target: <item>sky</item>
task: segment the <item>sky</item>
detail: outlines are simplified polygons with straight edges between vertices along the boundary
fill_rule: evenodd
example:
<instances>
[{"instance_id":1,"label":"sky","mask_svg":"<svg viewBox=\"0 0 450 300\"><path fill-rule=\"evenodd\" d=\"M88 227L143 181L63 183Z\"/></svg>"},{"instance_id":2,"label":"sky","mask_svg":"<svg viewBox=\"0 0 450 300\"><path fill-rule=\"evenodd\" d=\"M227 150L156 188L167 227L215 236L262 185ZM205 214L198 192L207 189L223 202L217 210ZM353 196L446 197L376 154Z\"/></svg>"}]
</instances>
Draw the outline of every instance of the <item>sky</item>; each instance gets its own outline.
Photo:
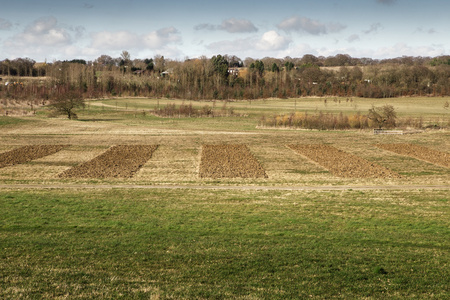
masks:
<instances>
[{"instance_id":1,"label":"sky","mask_svg":"<svg viewBox=\"0 0 450 300\"><path fill-rule=\"evenodd\" d=\"M340 54L348 54L353 57L366 57L378 59L406 56L437 56L450 54L450 39L447 31L450 27L450 1L446 0L231 0L224 1L208 0L34 0L0 0L0 60L27 57L39 62L77 59L94 60L103 54L118 58L124 49L129 52L132 58L151 58L159 55L175 60L217 55L235 55L242 59L249 57L256 59L267 57L283 58L288 57L301 57L306 54L325 57Z\"/></svg>"}]
</instances>

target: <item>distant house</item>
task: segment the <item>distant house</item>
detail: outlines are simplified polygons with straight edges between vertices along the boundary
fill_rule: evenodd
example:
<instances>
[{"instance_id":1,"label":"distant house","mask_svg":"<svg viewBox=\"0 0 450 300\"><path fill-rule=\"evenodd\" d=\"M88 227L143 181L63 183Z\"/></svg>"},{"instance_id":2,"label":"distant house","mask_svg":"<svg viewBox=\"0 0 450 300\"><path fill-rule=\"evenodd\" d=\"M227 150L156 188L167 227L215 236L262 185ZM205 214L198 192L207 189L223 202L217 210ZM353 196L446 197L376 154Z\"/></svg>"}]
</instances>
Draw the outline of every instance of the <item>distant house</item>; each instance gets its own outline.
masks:
<instances>
[{"instance_id":1,"label":"distant house","mask_svg":"<svg viewBox=\"0 0 450 300\"><path fill-rule=\"evenodd\" d=\"M145 70L137 70L132 73L136 75L141 75L145 73Z\"/></svg>"},{"instance_id":2,"label":"distant house","mask_svg":"<svg viewBox=\"0 0 450 300\"><path fill-rule=\"evenodd\" d=\"M171 69L167 69L167 70L160 73L161 77L166 77L173 73L173 68L169 68Z\"/></svg>"},{"instance_id":3,"label":"distant house","mask_svg":"<svg viewBox=\"0 0 450 300\"><path fill-rule=\"evenodd\" d=\"M233 68L228 68L228 74L234 76L238 76L239 74L239 68L235 68L237 67Z\"/></svg>"}]
</instances>

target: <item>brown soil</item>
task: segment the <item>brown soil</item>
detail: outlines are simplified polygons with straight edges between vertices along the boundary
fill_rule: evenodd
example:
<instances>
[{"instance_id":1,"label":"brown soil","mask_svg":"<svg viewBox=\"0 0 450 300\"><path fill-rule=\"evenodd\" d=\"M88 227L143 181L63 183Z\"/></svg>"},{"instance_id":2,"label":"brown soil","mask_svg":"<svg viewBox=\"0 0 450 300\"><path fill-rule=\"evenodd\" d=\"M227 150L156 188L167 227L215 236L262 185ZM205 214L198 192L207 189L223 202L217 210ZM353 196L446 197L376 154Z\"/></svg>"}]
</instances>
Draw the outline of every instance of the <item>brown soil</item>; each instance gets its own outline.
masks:
<instances>
[{"instance_id":1,"label":"brown soil","mask_svg":"<svg viewBox=\"0 0 450 300\"><path fill-rule=\"evenodd\" d=\"M25 146L0 154L0 168L24 163L53 154L68 146L66 145L33 145L31 146Z\"/></svg>"},{"instance_id":2,"label":"brown soil","mask_svg":"<svg viewBox=\"0 0 450 300\"><path fill-rule=\"evenodd\" d=\"M200 167L200 178L267 178L266 172L255 158L246 145L203 145Z\"/></svg>"},{"instance_id":3,"label":"brown soil","mask_svg":"<svg viewBox=\"0 0 450 300\"><path fill-rule=\"evenodd\" d=\"M308 145L288 145L288 147L300 154L315 162L328 170L335 175L340 177L359 178L400 178L400 175L388 169L376 164L370 162L360 157L347 153L329 145L310 144Z\"/></svg>"},{"instance_id":4,"label":"brown soil","mask_svg":"<svg viewBox=\"0 0 450 300\"><path fill-rule=\"evenodd\" d=\"M402 155L408 156L422 160L441 166L449 168L450 166L450 154L448 153L435 150L425 147L417 145L411 144L377 144L376 147L396 153Z\"/></svg>"},{"instance_id":5,"label":"brown soil","mask_svg":"<svg viewBox=\"0 0 450 300\"><path fill-rule=\"evenodd\" d=\"M157 148L157 145L118 145L112 147L106 152L87 162L70 169L59 175L62 178L131 178L151 157L153 153Z\"/></svg>"}]
</instances>

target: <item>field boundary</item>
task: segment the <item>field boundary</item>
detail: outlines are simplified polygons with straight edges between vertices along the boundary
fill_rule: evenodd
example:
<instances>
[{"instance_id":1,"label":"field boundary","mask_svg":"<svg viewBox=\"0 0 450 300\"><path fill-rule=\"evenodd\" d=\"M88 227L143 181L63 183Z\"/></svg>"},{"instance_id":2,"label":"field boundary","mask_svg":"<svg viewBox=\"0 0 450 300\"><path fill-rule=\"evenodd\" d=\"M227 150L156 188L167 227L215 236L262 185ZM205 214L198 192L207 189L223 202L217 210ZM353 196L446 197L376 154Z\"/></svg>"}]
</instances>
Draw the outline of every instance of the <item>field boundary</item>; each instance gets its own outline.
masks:
<instances>
[{"instance_id":1,"label":"field boundary","mask_svg":"<svg viewBox=\"0 0 450 300\"><path fill-rule=\"evenodd\" d=\"M373 190L450 190L450 185L412 185L408 186L402 185L376 185L372 186L368 185L360 186L351 186L347 185L339 186L259 186L241 185L237 186L215 185L140 185L114 184L66 184L62 185L54 184L0 184L0 190L5 189L87 189L85 190L94 189L150 189L163 189L174 190L178 189L203 190L234 190L275 191L330 191Z\"/></svg>"}]
</instances>

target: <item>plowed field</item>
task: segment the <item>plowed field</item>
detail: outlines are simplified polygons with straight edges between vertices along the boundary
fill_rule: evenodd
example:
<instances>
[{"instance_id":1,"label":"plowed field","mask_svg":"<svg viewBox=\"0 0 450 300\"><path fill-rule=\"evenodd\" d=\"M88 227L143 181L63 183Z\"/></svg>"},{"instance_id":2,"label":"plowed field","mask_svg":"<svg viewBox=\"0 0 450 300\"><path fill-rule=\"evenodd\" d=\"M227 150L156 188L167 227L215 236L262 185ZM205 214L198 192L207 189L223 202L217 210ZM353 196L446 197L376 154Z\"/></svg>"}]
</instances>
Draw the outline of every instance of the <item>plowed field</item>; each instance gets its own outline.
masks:
<instances>
[{"instance_id":1,"label":"plowed field","mask_svg":"<svg viewBox=\"0 0 450 300\"><path fill-rule=\"evenodd\" d=\"M327 169L336 176L354 178L400 178L400 175L386 168L368 161L360 157L347 153L329 145L310 144L308 145L288 145L288 147L318 164Z\"/></svg>"},{"instance_id":2,"label":"plowed field","mask_svg":"<svg viewBox=\"0 0 450 300\"><path fill-rule=\"evenodd\" d=\"M55 153L59 151L68 145L31 145L29 146L25 146L0 154L0 168L7 167L5 166L10 166L27 162L50 155Z\"/></svg>"},{"instance_id":3,"label":"plowed field","mask_svg":"<svg viewBox=\"0 0 450 300\"><path fill-rule=\"evenodd\" d=\"M396 153L402 155L408 156L429 162L437 165L442 166L449 168L450 166L450 154L448 153L435 150L425 147L417 145L411 144L377 144L376 147Z\"/></svg>"},{"instance_id":4,"label":"plowed field","mask_svg":"<svg viewBox=\"0 0 450 300\"><path fill-rule=\"evenodd\" d=\"M267 178L265 171L250 151L246 145L203 145L200 167L200 178Z\"/></svg>"},{"instance_id":5,"label":"plowed field","mask_svg":"<svg viewBox=\"0 0 450 300\"><path fill-rule=\"evenodd\" d=\"M118 145L112 147L104 153L89 161L66 171L59 176L63 178L130 178L150 159L153 153L157 149L158 145Z\"/></svg>"}]
</instances>

